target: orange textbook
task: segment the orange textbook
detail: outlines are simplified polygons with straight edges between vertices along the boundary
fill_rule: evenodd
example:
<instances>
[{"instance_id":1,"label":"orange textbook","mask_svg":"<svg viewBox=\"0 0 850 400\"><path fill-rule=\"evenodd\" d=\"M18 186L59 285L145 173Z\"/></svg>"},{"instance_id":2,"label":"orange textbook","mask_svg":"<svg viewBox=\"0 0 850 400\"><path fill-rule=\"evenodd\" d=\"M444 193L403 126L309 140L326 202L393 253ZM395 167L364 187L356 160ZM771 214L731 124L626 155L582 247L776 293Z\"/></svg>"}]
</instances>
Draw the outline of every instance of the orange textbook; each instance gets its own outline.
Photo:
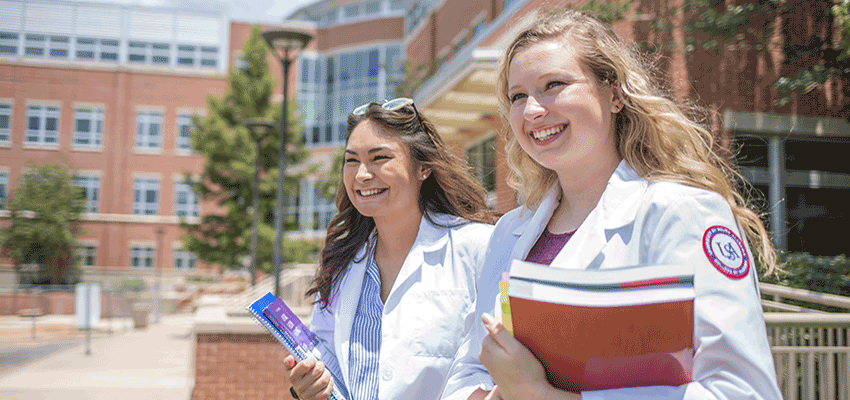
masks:
<instances>
[{"instance_id":1,"label":"orange textbook","mask_svg":"<svg viewBox=\"0 0 850 400\"><path fill-rule=\"evenodd\" d=\"M644 386L677 386L691 381L693 368L693 335L694 313L693 268L683 265L663 265L597 270L568 270L515 260L511 267L508 287L513 335L530 349L543 364L549 381L555 387L573 392Z\"/></svg>"}]
</instances>

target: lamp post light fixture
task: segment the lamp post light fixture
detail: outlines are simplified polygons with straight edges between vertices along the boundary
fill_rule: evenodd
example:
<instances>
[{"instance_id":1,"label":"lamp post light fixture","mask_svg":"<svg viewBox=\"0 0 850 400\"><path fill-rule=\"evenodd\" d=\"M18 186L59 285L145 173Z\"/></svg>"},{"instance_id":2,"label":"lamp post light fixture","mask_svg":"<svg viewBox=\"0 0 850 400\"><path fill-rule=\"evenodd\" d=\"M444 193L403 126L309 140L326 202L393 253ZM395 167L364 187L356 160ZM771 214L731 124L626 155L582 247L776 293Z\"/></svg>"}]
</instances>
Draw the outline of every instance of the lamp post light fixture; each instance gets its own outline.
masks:
<instances>
[{"instance_id":1,"label":"lamp post light fixture","mask_svg":"<svg viewBox=\"0 0 850 400\"><path fill-rule=\"evenodd\" d=\"M278 170L277 195L276 199L275 212L274 264L275 296L280 297L280 270L282 258L283 222L283 209L285 158L286 145L285 140L287 125L288 93L288 75L291 62L290 53L295 54L304 47L312 39L312 35L302 32L283 30L270 30L262 33L263 37L282 64L283 74L282 109L279 137Z\"/></svg>"},{"instance_id":2,"label":"lamp post light fixture","mask_svg":"<svg viewBox=\"0 0 850 400\"><path fill-rule=\"evenodd\" d=\"M261 148L262 141L275 125L270 120L259 118L244 119L242 123L249 131L256 145L255 169L254 173L252 194L253 220L251 243L251 282L252 288L256 283L256 277L258 253L258 235L259 219L258 215L259 211L259 176L260 170Z\"/></svg>"}]
</instances>

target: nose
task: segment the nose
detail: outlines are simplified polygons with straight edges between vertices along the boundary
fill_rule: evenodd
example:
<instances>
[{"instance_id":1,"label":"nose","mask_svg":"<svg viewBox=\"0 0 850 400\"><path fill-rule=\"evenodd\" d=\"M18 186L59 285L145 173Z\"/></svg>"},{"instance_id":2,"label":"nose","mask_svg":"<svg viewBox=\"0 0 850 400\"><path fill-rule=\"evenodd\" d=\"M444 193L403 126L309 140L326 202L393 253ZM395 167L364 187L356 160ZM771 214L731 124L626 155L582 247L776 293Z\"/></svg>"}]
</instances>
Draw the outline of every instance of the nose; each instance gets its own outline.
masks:
<instances>
[{"instance_id":1,"label":"nose","mask_svg":"<svg viewBox=\"0 0 850 400\"><path fill-rule=\"evenodd\" d=\"M355 179L361 182L367 181L367 180L371 179L373 175L369 170L366 164L365 163L361 163L358 167L355 175Z\"/></svg>"},{"instance_id":2,"label":"nose","mask_svg":"<svg viewBox=\"0 0 850 400\"><path fill-rule=\"evenodd\" d=\"M526 98L525 105L523 111L523 115L526 120L532 121L545 115L546 113L546 109L538 100L535 96L530 95Z\"/></svg>"}]
</instances>

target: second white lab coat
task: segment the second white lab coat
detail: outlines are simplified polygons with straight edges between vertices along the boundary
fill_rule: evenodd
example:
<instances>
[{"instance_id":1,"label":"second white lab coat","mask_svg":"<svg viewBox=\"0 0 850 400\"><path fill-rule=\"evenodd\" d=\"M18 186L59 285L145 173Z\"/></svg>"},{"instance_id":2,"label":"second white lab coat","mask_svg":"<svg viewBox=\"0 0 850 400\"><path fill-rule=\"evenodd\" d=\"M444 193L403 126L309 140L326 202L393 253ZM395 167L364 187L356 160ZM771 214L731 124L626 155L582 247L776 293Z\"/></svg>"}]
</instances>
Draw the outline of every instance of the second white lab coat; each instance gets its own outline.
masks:
<instances>
[{"instance_id":1,"label":"second white lab coat","mask_svg":"<svg viewBox=\"0 0 850 400\"><path fill-rule=\"evenodd\" d=\"M550 267L580 269L597 269L659 264L693 264L695 274L694 357L693 382L677 387L662 386L616 389L581 393L584 399L781 399L766 333L752 254L727 202L716 193L675 183L661 181L647 182L623 161L612 175L599 202L552 262ZM452 368L443 399L464 400L477 388L491 389L494 383L478 358L486 331L479 321L482 313L499 315L497 304L498 282L513 260L524 259L546 226L558 204L559 192L557 187L552 189L536 210L518 208L504 215L497 224L490 243L482 272L476 309L477 322L462 344ZM731 232L740 239L742 248L749 257L746 272L727 261L731 268L724 272L709 259L722 253L713 247L704 248L704 239L713 244L708 232Z\"/></svg>"},{"instance_id":2,"label":"second white lab coat","mask_svg":"<svg viewBox=\"0 0 850 400\"><path fill-rule=\"evenodd\" d=\"M379 400L438 399L457 348L473 324L474 302L477 295L475 283L479 277L485 249L494 226L478 223L470 223L451 228L436 226L423 217L414 244L406 258L383 307L382 336L379 361ZM343 379L348 387L350 337L355 314L359 301L368 257L363 257L368 246L364 246L349 266L332 297L332 301L328 309L314 308L310 327L319 339L334 353ZM436 215L433 219L445 225L460 221L452 216Z\"/></svg>"}]
</instances>

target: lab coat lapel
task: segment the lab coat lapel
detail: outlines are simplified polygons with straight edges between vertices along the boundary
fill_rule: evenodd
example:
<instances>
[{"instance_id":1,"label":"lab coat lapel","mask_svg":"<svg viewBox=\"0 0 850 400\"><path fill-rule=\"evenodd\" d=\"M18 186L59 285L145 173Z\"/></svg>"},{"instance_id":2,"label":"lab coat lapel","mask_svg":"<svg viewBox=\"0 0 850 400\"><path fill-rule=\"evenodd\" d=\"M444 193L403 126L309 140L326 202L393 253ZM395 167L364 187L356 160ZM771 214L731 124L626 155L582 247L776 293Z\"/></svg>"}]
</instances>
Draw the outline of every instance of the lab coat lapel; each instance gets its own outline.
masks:
<instances>
[{"instance_id":1,"label":"lab coat lapel","mask_svg":"<svg viewBox=\"0 0 850 400\"><path fill-rule=\"evenodd\" d=\"M400 288L403 286L411 284L408 280L420 271L425 261L425 254L443 249L448 244L448 230L431 224L423 215L419 225L417 236L398 274L391 290L390 295L385 304L385 308L394 306L400 300L397 298L407 291ZM451 220L442 215L432 216L436 222L443 224L451 223Z\"/></svg>"},{"instance_id":2,"label":"lab coat lapel","mask_svg":"<svg viewBox=\"0 0 850 400\"><path fill-rule=\"evenodd\" d=\"M519 237L513 248L511 259L516 259L521 260L525 259L529 252L540 236L547 225L555 209L559 203L560 189L558 185L553 185L541 203L530 218L520 218L518 224L512 232Z\"/></svg>"},{"instance_id":3,"label":"lab coat lapel","mask_svg":"<svg viewBox=\"0 0 850 400\"><path fill-rule=\"evenodd\" d=\"M640 177L623 159L609 179L607 186L598 203L565 246L553 260L550 266L568 269L578 269L599 268L604 258L604 249L609 243L613 232L634 221L640 199L647 186L647 181Z\"/></svg>"},{"instance_id":4,"label":"lab coat lapel","mask_svg":"<svg viewBox=\"0 0 850 400\"><path fill-rule=\"evenodd\" d=\"M353 262L344 277L340 285L337 299L338 303L334 324L336 329L334 333L335 351L338 356L338 361L346 387L350 387L349 376L349 362L348 358L352 326L357 307L359 303L359 299L368 259L365 254L371 247L374 236L374 231L367 244L362 247L354 259L359 261Z\"/></svg>"}]
</instances>

